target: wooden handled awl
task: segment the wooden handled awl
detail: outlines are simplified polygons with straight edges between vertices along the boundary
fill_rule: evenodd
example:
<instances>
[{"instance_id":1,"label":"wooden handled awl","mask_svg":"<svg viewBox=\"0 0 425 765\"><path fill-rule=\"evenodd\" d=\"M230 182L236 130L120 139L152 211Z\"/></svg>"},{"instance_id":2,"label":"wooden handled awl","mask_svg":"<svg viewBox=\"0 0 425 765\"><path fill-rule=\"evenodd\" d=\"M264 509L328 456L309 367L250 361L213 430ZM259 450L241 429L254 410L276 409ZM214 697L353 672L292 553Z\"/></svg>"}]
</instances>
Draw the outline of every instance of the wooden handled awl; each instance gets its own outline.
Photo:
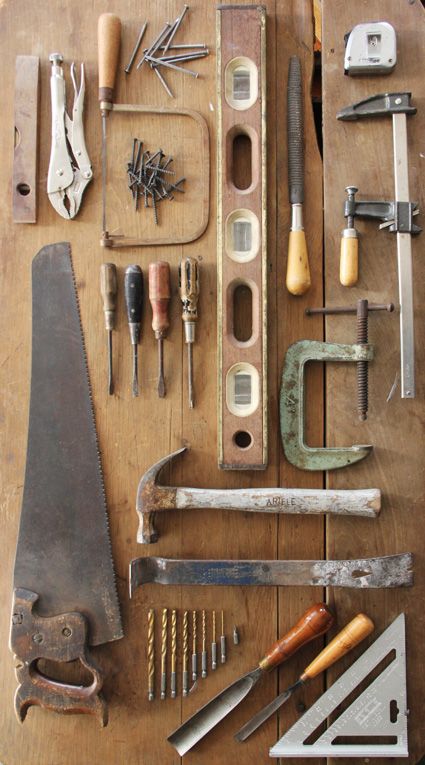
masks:
<instances>
[{"instance_id":1,"label":"wooden handled awl","mask_svg":"<svg viewBox=\"0 0 425 765\"><path fill-rule=\"evenodd\" d=\"M370 618L360 612L351 622L344 627L307 667L296 682L250 719L235 735L235 740L244 741L290 698L295 690L327 669L351 650L370 634L374 628L374 624Z\"/></svg>"},{"instance_id":2,"label":"wooden handled awl","mask_svg":"<svg viewBox=\"0 0 425 765\"><path fill-rule=\"evenodd\" d=\"M158 342L158 396L164 398L166 393L164 374L163 353L163 339L166 337L169 326L168 308L171 294L170 281L170 267L168 262L162 261L158 261L149 264L149 297L152 309L152 327L155 337Z\"/></svg>"},{"instance_id":3,"label":"wooden handled awl","mask_svg":"<svg viewBox=\"0 0 425 765\"><path fill-rule=\"evenodd\" d=\"M187 752L239 704L265 672L274 668L294 654L299 648L315 638L325 633L331 626L335 618L325 603L318 603L309 608L291 630L272 646L259 663L257 667L234 682L211 700L168 737L168 741L174 746L178 753L182 756Z\"/></svg>"},{"instance_id":4,"label":"wooden handled awl","mask_svg":"<svg viewBox=\"0 0 425 765\"><path fill-rule=\"evenodd\" d=\"M117 284L117 273L115 263L103 263L100 268L100 287L103 300L103 308L105 320L105 327L108 333L108 391L111 396L113 393L112 352L112 332L115 328L116 312Z\"/></svg>"},{"instance_id":5,"label":"wooden handled awl","mask_svg":"<svg viewBox=\"0 0 425 765\"><path fill-rule=\"evenodd\" d=\"M99 81L99 99L102 118L102 233L106 228L106 161L107 157L106 150L106 118L113 107L115 79L119 56L121 37L121 21L117 16L111 13L103 13L98 20L98 59Z\"/></svg>"},{"instance_id":6,"label":"wooden handled awl","mask_svg":"<svg viewBox=\"0 0 425 765\"><path fill-rule=\"evenodd\" d=\"M304 165L302 83L301 61L297 56L291 56L289 64L287 99L288 164L289 199L291 206L291 227L289 236L286 285L289 292L294 295L303 295L311 287L311 279L305 233L303 228L302 207L304 200Z\"/></svg>"}]
</instances>

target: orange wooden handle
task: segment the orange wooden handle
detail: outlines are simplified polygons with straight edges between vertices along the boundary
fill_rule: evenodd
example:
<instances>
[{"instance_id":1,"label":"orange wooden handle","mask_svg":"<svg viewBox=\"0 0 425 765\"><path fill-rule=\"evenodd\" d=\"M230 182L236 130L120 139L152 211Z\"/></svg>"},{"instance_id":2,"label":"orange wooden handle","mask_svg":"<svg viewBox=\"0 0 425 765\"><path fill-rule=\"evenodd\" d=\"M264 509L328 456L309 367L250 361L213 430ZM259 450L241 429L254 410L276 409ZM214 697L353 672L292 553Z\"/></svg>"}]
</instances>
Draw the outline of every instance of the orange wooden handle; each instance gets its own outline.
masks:
<instances>
[{"instance_id":1,"label":"orange wooden handle","mask_svg":"<svg viewBox=\"0 0 425 765\"><path fill-rule=\"evenodd\" d=\"M152 327L157 338L164 336L169 327L168 308L170 297L170 267L168 262L162 261L159 261L149 264L149 298L151 303L153 315L152 323Z\"/></svg>"},{"instance_id":2,"label":"orange wooden handle","mask_svg":"<svg viewBox=\"0 0 425 765\"><path fill-rule=\"evenodd\" d=\"M304 230L294 230L289 233L288 255L287 264L286 285L289 292L296 296L303 295L307 292L311 285L311 280L306 240L305 234Z\"/></svg>"},{"instance_id":3,"label":"orange wooden handle","mask_svg":"<svg viewBox=\"0 0 425 765\"><path fill-rule=\"evenodd\" d=\"M99 78L99 100L111 104L113 103L113 98L114 86L119 54L121 37L121 21L117 16L111 13L103 13L98 20L98 56Z\"/></svg>"},{"instance_id":4,"label":"orange wooden handle","mask_svg":"<svg viewBox=\"0 0 425 765\"><path fill-rule=\"evenodd\" d=\"M323 634L330 628L334 621L334 615L325 603L317 603L309 608L291 630L278 641L271 648L260 662L259 666L264 670L272 669L288 658L304 645L313 639Z\"/></svg>"},{"instance_id":5,"label":"orange wooden handle","mask_svg":"<svg viewBox=\"0 0 425 765\"><path fill-rule=\"evenodd\" d=\"M359 613L343 630L336 635L333 639L310 664L304 671L300 679L304 681L315 677L334 663L362 641L368 635L374 630L374 624L370 618L363 613Z\"/></svg>"}]
</instances>

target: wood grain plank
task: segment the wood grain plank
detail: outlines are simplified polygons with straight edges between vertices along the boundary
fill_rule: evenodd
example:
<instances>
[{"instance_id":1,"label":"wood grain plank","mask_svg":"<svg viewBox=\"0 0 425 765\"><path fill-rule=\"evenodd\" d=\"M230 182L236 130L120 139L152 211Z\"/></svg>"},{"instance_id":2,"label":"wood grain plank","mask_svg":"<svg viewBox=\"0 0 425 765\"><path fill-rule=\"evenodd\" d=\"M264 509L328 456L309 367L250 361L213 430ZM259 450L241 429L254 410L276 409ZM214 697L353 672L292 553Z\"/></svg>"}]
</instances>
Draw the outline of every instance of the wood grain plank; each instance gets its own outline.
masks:
<instances>
[{"instance_id":1,"label":"wood grain plank","mask_svg":"<svg viewBox=\"0 0 425 765\"><path fill-rule=\"evenodd\" d=\"M377 635L403 610L407 615L407 647L409 723L409 758L399 761L416 763L424 753L425 743L421 721L425 699L424 679L417 663L423 628L424 569L421 540L424 493L423 459L424 441L423 367L424 349L421 287L424 267L419 254L424 245L420 237L413 241L417 375L417 398L401 401L399 387L388 402L387 397L399 370L399 324L397 315L379 314L370 317L369 339L376 347L376 360L369 366L369 416L366 423L357 422L355 407L355 371L351 366L330 368L327 377L327 434L329 444L374 443L374 453L364 462L329 475L329 486L337 488L377 486L383 490L383 506L381 516L370 524L360 519L329 519L327 523L327 553L329 557L386 554L407 551L415 552L415 586L408 590L350 592L336 590L328 594L336 606L341 624L363 609L375 622ZM357 221L360 234L360 277L357 287L348 290L339 284L339 241L343 223L344 186L353 184L359 188L358 199L394 199L394 187L391 119L367 120L352 124L336 122L335 115L340 108L379 92L403 90L413 91L412 101L418 108L418 115L407 119L411 197L423 204L422 139L424 128L423 46L424 12L420 3L389 0L347 4L325 0L323 7L324 167L326 278L326 301L329 305L354 303L359 297L366 297L372 302L398 301L396 239L370 221ZM394 73L387 77L343 77L344 34L359 22L384 18L396 28L398 60ZM353 317L328 317L326 324L326 339L349 343L356 337ZM364 650L363 645L327 673L329 684Z\"/></svg>"}]
</instances>

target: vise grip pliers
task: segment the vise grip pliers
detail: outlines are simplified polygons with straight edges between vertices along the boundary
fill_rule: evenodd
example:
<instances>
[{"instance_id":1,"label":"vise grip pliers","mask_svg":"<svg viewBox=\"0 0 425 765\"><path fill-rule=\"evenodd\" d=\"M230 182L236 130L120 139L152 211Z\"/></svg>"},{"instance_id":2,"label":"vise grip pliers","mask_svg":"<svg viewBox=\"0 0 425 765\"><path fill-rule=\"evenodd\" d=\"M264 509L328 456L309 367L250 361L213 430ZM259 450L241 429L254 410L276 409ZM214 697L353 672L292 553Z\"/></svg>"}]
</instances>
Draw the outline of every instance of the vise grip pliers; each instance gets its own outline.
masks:
<instances>
[{"instance_id":1,"label":"vise grip pliers","mask_svg":"<svg viewBox=\"0 0 425 765\"><path fill-rule=\"evenodd\" d=\"M66 219L71 219L75 217L79 210L85 188L92 179L93 174L84 139L83 118L83 106L85 90L84 65L81 63L81 78L79 90L76 81L74 62L71 65L70 72L74 90L73 119L71 120L66 111L65 82L61 65L63 61L62 55L55 53L50 55L49 59L52 64L51 79L52 133L52 141L47 183L47 190L50 201L57 212Z\"/></svg>"}]
</instances>

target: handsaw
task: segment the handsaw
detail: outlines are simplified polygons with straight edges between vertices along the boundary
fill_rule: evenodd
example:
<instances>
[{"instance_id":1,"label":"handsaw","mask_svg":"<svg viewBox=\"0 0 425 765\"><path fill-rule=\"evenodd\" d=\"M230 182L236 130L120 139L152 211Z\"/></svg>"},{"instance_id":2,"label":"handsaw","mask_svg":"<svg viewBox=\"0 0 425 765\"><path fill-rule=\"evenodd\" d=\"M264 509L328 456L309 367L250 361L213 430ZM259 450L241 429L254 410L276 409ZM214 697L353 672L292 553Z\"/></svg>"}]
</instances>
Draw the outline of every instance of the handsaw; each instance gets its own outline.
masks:
<instances>
[{"instance_id":1,"label":"handsaw","mask_svg":"<svg viewBox=\"0 0 425 765\"><path fill-rule=\"evenodd\" d=\"M77 298L69 243L60 243L43 247L32 262L32 372L26 471L14 573L14 592L10 644L17 661L16 674L19 684L15 697L15 709L19 720L24 721L29 705L37 705L62 713L82 712L99 715L102 725L107 723L106 703L99 693L102 683L102 674L88 653L88 647L119 639L123 635L111 551L106 505ZM40 658L61 663L79 659L94 677L89 686L67 684L42 675L38 665Z\"/></svg>"}]
</instances>

